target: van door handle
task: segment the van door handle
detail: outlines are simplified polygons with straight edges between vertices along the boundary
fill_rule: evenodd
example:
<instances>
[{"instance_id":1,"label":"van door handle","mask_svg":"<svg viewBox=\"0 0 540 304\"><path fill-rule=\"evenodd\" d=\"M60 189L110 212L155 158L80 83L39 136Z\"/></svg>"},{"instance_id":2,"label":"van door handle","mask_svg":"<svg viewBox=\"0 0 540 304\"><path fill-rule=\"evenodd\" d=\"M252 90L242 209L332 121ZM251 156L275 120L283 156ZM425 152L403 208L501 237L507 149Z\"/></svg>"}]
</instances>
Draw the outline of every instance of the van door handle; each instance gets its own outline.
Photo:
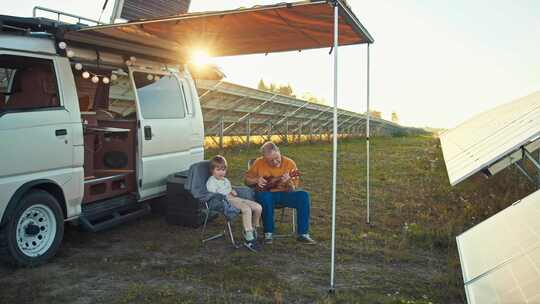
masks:
<instances>
[{"instance_id":1,"label":"van door handle","mask_svg":"<svg viewBox=\"0 0 540 304\"><path fill-rule=\"evenodd\" d=\"M58 129L56 130L55 131L55 135L58 136L63 136L67 135L67 129Z\"/></svg>"},{"instance_id":2,"label":"van door handle","mask_svg":"<svg viewBox=\"0 0 540 304\"><path fill-rule=\"evenodd\" d=\"M152 138L152 133L151 126L145 126L144 129L144 134L145 140L151 140Z\"/></svg>"}]
</instances>

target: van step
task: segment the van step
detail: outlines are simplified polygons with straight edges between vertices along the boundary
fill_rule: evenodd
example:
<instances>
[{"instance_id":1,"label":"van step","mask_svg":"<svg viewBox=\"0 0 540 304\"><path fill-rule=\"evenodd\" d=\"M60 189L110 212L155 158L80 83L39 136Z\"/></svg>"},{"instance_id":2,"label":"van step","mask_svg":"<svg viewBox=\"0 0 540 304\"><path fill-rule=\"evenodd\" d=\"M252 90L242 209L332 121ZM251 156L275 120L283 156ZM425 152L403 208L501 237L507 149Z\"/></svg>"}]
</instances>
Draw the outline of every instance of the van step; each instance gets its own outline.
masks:
<instances>
[{"instance_id":1,"label":"van step","mask_svg":"<svg viewBox=\"0 0 540 304\"><path fill-rule=\"evenodd\" d=\"M144 202L138 202L131 196L124 196L99 202L83 205L82 209L82 213L79 220L82 228L87 231L94 232L102 231L121 224L141 217L150 213L151 209L148 203Z\"/></svg>"}]
</instances>

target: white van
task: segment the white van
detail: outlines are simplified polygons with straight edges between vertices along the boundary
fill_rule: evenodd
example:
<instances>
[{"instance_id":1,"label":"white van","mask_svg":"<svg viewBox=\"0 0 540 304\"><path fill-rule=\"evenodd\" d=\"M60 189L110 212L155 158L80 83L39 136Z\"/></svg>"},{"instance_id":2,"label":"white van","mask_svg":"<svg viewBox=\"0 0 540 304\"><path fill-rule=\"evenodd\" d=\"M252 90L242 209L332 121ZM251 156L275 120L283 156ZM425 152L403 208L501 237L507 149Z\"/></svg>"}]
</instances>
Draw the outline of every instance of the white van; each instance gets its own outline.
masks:
<instances>
[{"instance_id":1,"label":"white van","mask_svg":"<svg viewBox=\"0 0 540 304\"><path fill-rule=\"evenodd\" d=\"M92 45L72 47L58 40L52 35L35 28L35 19L10 17L1 21L0 35L0 258L18 265L36 265L44 262L55 254L62 240L65 221L76 221L83 227L92 231L102 230L148 213L149 206L146 200L163 195L166 189L166 179L169 174L187 169L191 164L204 159L204 135L202 114L195 85L186 67L144 56L131 57L112 51L93 49ZM20 27L27 22L29 27Z\"/></svg>"}]
</instances>

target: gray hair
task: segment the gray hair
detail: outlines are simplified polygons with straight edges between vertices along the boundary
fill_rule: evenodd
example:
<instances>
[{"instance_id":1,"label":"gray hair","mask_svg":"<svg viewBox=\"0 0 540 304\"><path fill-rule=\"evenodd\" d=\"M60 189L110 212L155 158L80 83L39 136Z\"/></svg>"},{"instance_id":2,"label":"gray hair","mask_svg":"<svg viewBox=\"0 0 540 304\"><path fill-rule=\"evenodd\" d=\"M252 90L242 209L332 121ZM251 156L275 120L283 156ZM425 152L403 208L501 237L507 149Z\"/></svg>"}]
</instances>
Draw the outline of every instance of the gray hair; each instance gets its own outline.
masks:
<instances>
[{"instance_id":1,"label":"gray hair","mask_svg":"<svg viewBox=\"0 0 540 304\"><path fill-rule=\"evenodd\" d=\"M260 151L262 155L265 155L269 153L274 151L279 153L280 151L277 145L270 141L266 142L261 146Z\"/></svg>"}]
</instances>

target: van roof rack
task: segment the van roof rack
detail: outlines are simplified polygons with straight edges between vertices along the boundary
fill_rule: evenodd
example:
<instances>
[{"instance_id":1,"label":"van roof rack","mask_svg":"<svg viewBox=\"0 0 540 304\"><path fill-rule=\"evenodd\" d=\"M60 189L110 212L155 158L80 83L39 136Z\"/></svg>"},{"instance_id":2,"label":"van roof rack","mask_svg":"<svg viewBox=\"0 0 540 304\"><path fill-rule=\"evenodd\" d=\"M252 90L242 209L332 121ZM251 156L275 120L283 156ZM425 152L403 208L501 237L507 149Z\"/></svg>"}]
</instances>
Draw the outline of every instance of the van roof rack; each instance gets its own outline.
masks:
<instances>
[{"instance_id":1,"label":"van roof rack","mask_svg":"<svg viewBox=\"0 0 540 304\"><path fill-rule=\"evenodd\" d=\"M17 32L21 32L29 34L34 33L41 33L46 32L54 35L60 31L71 29L76 30L86 26L65 23L45 18L24 17L20 17L5 15L0 15L0 31Z\"/></svg>"},{"instance_id":2,"label":"van roof rack","mask_svg":"<svg viewBox=\"0 0 540 304\"><path fill-rule=\"evenodd\" d=\"M58 10L47 8L39 6L35 6L33 9L33 17L38 18L38 11L44 12L49 15L56 15L56 21L60 23L67 24L74 24L82 26L99 25L106 24L100 21L69 13L63 12ZM70 22L66 19L74 19L77 21L74 23ZM88 22L93 24L82 23L83 21ZM53 19L45 18L42 19L55 20Z\"/></svg>"}]
</instances>

